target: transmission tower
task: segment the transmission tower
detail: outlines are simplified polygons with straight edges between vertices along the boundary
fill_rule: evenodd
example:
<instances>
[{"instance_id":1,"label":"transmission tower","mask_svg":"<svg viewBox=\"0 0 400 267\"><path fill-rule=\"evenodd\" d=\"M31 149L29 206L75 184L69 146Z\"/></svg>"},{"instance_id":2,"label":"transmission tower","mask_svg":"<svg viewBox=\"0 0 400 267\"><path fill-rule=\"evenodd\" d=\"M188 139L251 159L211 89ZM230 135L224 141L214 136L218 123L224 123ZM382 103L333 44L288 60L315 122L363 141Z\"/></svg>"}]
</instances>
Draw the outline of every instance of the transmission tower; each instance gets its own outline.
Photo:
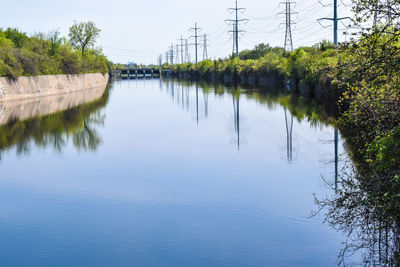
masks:
<instances>
[{"instance_id":1,"label":"transmission tower","mask_svg":"<svg viewBox=\"0 0 400 267\"><path fill-rule=\"evenodd\" d=\"M205 33L203 36L203 60L208 60L208 49L207 51L208 45L207 40L207 36Z\"/></svg>"},{"instance_id":2,"label":"transmission tower","mask_svg":"<svg viewBox=\"0 0 400 267\"><path fill-rule=\"evenodd\" d=\"M162 62L163 56L164 55L160 54L158 60L158 65L161 67L162 66Z\"/></svg>"},{"instance_id":3,"label":"transmission tower","mask_svg":"<svg viewBox=\"0 0 400 267\"><path fill-rule=\"evenodd\" d=\"M169 55L170 55L170 62L171 66L174 65L174 44L171 44Z\"/></svg>"},{"instance_id":4,"label":"transmission tower","mask_svg":"<svg viewBox=\"0 0 400 267\"><path fill-rule=\"evenodd\" d=\"M233 37L232 35L233 44L232 51L232 55L235 55L236 51L236 33L235 28L236 30L235 22L233 22L232 24L233 28L232 31Z\"/></svg>"},{"instance_id":5,"label":"transmission tower","mask_svg":"<svg viewBox=\"0 0 400 267\"><path fill-rule=\"evenodd\" d=\"M176 64L179 64L179 47L178 43L175 47L176 51L175 49L175 58Z\"/></svg>"},{"instance_id":6,"label":"transmission tower","mask_svg":"<svg viewBox=\"0 0 400 267\"><path fill-rule=\"evenodd\" d=\"M182 35L180 39L179 38L180 43L179 47L180 47L181 60L181 64L183 64L185 62L184 59L184 47L185 47L184 43L185 39L183 39Z\"/></svg>"},{"instance_id":7,"label":"transmission tower","mask_svg":"<svg viewBox=\"0 0 400 267\"><path fill-rule=\"evenodd\" d=\"M189 44L187 38L185 41L185 60L186 62L190 62L191 61L189 51Z\"/></svg>"},{"instance_id":8,"label":"transmission tower","mask_svg":"<svg viewBox=\"0 0 400 267\"><path fill-rule=\"evenodd\" d=\"M393 22L393 11L391 7L392 3L391 2L393 1L389 0L386 0L386 3L384 4L381 2L384 0L378 0L376 3L376 5L374 13L374 20L373 25L376 26L384 17L386 20L387 24L391 25ZM386 9L386 11L383 11L383 9Z\"/></svg>"},{"instance_id":9,"label":"transmission tower","mask_svg":"<svg viewBox=\"0 0 400 267\"><path fill-rule=\"evenodd\" d=\"M286 28L285 33L284 51L293 51L293 46L292 29L292 25L297 23L292 22L292 15L297 14L297 12L293 12L292 9L292 5L293 5L297 4L293 1L287 0L284 2L279 3L285 5L285 11L280 13L280 14L284 14L286 20L284 24Z\"/></svg>"},{"instance_id":10,"label":"transmission tower","mask_svg":"<svg viewBox=\"0 0 400 267\"><path fill-rule=\"evenodd\" d=\"M233 30L231 31L229 31L229 33L233 33L234 37L234 46L235 46L234 50L236 50L236 57L239 58L239 33L243 33L246 31L240 30L239 29L239 23L244 22L248 22L248 19L239 19L239 12L243 12L247 9L243 8L238 8L238 4L237 0L235 2L235 7L233 8L229 8L228 11L235 14L235 19L228 19L224 21L229 22L233 24Z\"/></svg>"},{"instance_id":11,"label":"transmission tower","mask_svg":"<svg viewBox=\"0 0 400 267\"><path fill-rule=\"evenodd\" d=\"M198 61L198 45L199 47L198 39L200 36L198 34L201 29L197 27L197 23L195 23L195 27L190 29L190 31L194 31L194 35L190 37L195 39L195 43L193 44L195 47L195 62L197 65Z\"/></svg>"}]
</instances>

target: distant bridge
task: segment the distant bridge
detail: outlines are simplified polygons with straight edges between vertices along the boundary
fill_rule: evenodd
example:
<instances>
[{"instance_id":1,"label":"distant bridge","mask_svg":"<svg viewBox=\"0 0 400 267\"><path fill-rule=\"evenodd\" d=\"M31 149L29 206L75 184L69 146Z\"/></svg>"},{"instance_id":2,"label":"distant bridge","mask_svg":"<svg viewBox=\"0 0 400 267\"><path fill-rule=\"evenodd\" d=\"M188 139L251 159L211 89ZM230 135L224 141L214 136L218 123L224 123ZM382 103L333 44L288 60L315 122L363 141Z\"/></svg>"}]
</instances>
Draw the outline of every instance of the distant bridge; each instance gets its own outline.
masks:
<instances>
[{"instance_id":1,"label":"distant bridge","mask_svg":"<svg viewBox=\"0 0 400 267\"><path fill-rule=\"evenodd\" d=\"M125 79L135 79L154 78L160 78L161 76L161 70L150 68L131 69L127 68L125 69L120 69L112 70L111 73L112 77L116 78Z\"/></svg>"}]
</instances>

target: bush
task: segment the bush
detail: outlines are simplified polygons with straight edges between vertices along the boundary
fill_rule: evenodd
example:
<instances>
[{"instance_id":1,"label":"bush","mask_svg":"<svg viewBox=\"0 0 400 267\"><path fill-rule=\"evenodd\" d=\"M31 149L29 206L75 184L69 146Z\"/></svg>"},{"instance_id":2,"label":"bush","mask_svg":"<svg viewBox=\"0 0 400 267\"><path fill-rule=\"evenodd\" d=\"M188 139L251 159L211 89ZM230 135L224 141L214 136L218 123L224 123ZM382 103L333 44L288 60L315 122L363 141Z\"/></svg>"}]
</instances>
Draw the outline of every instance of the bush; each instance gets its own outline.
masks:
<instances>
[{"instance_id":1,"label":"bush","mask_svg":"<svg viewBox=\"0 0 400 267\"><path fill-rule=\"evenodd\" d=\"M262 76L275 76L282 79L291 78L298 82L301 80L306 82L313 86L320 80L322 76L333 69L337 64L339 56L337 50L332 47L329 42L324 42L316 47L307 47L298 49L291 53L287 56L283 53L283 49L278 47L274 48L263 44L256 46L254 50L246 50L241 53L241 60L233 57L224 60L220 59L215 61L206 60L201 62L196 65L188 63L172 66L175 73L189 73L197 77L203 78L211 73L231 76L238 75L251 76L249 75Z\"/></svg>"},{"instance_id":2,"label":"bush","mask_svg":"<svg viewBox=\"0 0 400 267\"><path fill-rule=\"evenodd\" d=\"M99 50L88 49L84 55L72 48L64 39L60 37L58 32L54 31L46 35L39 33L29 38L25 33L10 28L4 31L0 29L0 76L6 76L15 79L22 75L26 76L41 75L68 74L95 73L107 73L111 67L111 63L107 59Z\"/></svg>"}]
</instances>

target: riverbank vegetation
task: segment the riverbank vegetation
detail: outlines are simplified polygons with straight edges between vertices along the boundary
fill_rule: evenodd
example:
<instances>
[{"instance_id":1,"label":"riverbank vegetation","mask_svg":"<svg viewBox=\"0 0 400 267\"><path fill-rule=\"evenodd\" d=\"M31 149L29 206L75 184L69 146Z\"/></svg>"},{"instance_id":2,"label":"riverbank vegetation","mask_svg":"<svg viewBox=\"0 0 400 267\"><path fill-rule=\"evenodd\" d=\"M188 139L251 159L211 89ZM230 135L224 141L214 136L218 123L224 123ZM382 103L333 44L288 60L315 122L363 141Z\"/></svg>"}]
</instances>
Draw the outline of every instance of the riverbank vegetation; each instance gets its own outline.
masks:
<instances>
[{"instance_id":1,"label":"riverbank vegetation","mask_svg":"<svg viewBox=\"0 0 400 267\"><path fill-rule=\"evenodd\" d=\"M14 79L20 76L49 75L58 74L107 73L111 64L103 54L100 49L95 49L94 45L100 31L91 21L86 23L74 23L70 30L70 39L64 37L57 31L53 31L46 34L42 33L37 33L30 36L16 28L0 29L0 77L5 76Z\"/></svg>"},{"instance_id":2,"label":"riverbank vegetation","mask_svg":"<svg viewBox=\"0 0 400 267\"><path fill-rule=\"evenodd\" d=\"M240 53L239 58L233 57L225 60L221 59L213 61L207 60L201 62L197 64L188 63L172 66L172 72L177 76L187 76L198 79L219 80L237 80L245 83L250 79L256 80L272 78L282 80L291 80L295 87L301 84L306 84L312 88L322 79L326 79L331 70L335 68L339 60L339 54L337 49L329 41L324 41L312 47L302 47L290 53L286 53L282 48L276 47L271 47L267 44L262 44L258 45L252 50L245 50ZM164 66L167 68L171 66Z\"/></svg>"}]
</instances>

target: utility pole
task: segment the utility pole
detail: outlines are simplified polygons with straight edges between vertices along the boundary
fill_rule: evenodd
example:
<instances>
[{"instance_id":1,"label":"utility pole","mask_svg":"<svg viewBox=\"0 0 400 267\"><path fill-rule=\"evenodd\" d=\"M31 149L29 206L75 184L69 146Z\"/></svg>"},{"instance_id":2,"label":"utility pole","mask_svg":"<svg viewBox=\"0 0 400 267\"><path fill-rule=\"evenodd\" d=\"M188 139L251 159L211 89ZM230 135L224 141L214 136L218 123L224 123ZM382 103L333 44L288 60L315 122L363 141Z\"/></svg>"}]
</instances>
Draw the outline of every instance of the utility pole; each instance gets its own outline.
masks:
<instances>
[{"instance_id":1,"label":"utility pole","mask_svg":"<svg viewBox=\"0 0 400 267\"><path fill-rule=\"evenodd\" d=\"M198 39L200 36L199 37L198 32L202 29L197 27L197 23L195 23L195 27L190 29L192 31L194 31L194 36L190 36L195 39L195 44L194 42L195 50L195 63L198 64L198 48L199 44L198 43Z\"/></svg>"},{"instance_id":2,"label":"utility pole","mask_svg":"<svg viewBox=\"0 0 400 267\"><path fill-rule=\"evenodd\" d=\"M184 60L184 45L185 47L184 42L184 40L182 36L181 36L180 40L179 38L180 43L179 47L180 46L181 59L181 63L182 65L185 61Z\"/></svg>"},{"instance_id":3,"label":"utility pole","mask_svg":"<svg viewBox=\"0 0 400 267\"><path fill-rule=\"evenodd\" d=\"M392 23L392 11L391 4L391 0L387 0L387 22L390 26Z\"/></svg>"},{"instance_id":4,"label":"utility pole","mask_svg":"<svg viewBox=\"0 0 400 267\"><path fill-rule=\"evenodd\" d=\"M244 32L246 31L239 30L239 23L242 22L248 22L248 19L239 19L239 11L242 12L243 12L247 9L243 8L238 8L238 4L237 0L235 2L235 7L233 8L229 8L228 11L235 14L235 19L229 19L224 21L233 23L233 31L232 31L234 35L234 43L236 50L236 57L239 58L239 34L240 32Z\"/></svg>"},{"instance_id":5,"label":"utility pole","mask_svg":"<svg viewBox=\"0 0 400 267\"><path fill-rule=\"evenodd\" d=\"M297 14L297 12L293 12L291 7L296 4L295 2L288 0L284 2L279 3L285 5L285 12L278 13L280 14L284 14L286 18L285 25L286 29L285 31L285 35L284 50L287 51L293 51L293 47L292 30L292 25L295 24L292 20L292 15Z\"/></svg>"},{"instance_id":6,"label":"utility pole","mask_svg":"<svg viewBox=\"0 0 400 267\"><path fill-rule=\"evenodd\" d=\"M337 0L334 0L333 3L334 12L333 13L333 18L322 18L318 19L318 21L322 27L327 28L327 27L322 25L320 21L327 20L333 21L333 40L336 47L338 44L338 22L342 20L348 19L351 20L351 18L350 17L346 17L338 18L338 6Z\"/></svg>"},{"instance_id":7,"label":"utility pole","mask_svg":"<svg viewBox=\"0 0 400 267\"><path fill-rule=\"evenodd\" d=\"M203 36L203 60L208 60L208 54L207 45L208 47L207 42L207 36L205 33Z\"/></svg>"},{"instance_id":8,"label":"utility pole","mask_svg":"<svg viewBox=\"0 0 400 267\"><path fill-rule=\"evenodd\" d=\"M235 28L236 30L235 22L233 22L233 31L232 29L233 36L232 38L233 42L232 55L235 55L236 53L235 49L236 45L236 33Z\"/></svg>"}]
</instances>

